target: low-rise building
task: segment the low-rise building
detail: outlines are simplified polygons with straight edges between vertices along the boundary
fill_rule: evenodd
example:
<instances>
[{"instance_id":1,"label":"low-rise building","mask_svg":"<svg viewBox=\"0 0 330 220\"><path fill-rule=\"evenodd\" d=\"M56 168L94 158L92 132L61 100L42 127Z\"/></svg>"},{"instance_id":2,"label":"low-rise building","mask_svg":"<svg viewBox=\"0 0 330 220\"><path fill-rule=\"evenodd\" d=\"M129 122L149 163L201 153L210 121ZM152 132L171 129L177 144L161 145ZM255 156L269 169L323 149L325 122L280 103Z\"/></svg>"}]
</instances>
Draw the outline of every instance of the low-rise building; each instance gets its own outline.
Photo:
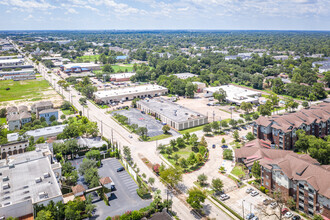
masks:
<instances>
[{"instance_id":1,"label":"low-rise building","mask_svg":"<svg viewBox=\"0 0 330 220\"><path fill-rule=\"evenodd\" d=\"M177 130L182 130L202 125L208 123L208 117L199 113L172 102L162 98L156 98L148 100L141 100L137 102L137 108L146 113L146 114L150 114L156 118L167 124L173 128Z\"/></svg>"},{"instance_id":2,"label":"low-rise building","mask_svg":"<svg viewBox=\"0 0 330 220\"><path fill-rule=\"evenodd\" d=\"M50 124L54 121L57 121L58 119L58 110L56 109L47 109L45 110L44 110L37 112L37 116L40 120L40 118L45 118L46 122L49 124ZM52 116L55 120L51 120Z\"/></svg>"},{"instance_id":3,"label":"low-rise building","mask_svg":"<svg viewBox=\"0 0 330 220\"><path fill-rule=\"evenodd\" d=\"M10 142L6 144L0 145L1 151L1 159L3 159L7 158L7 156L15 155L17 154L24 153L29 145L29 144L28 140L21 140L23 141Z\"/></svg>"},{"instance_id":4,"label":"low-rise building","mask_svg":"<svg viewBox=\"0 0 330 220\"><path fill-rule=\"evenodd\" d=\"M6 119L7 119L8 128L10 131L17 130L21 129L22 126L27 123L31 122L32 118L31 119L31 115L28 111L28 110L27 106L19 106L19 108L15 107L17 106L12 106L7 108L7 115Z\"/></svg>"},{"instance_id":5,"label":"low-rise building","mask_svg":"<svg viewBox=\"0 0 330 220\"><path fill-rule=\"evenodd\" d=\"M52 137L54 137L62 133L64 129L67 125L68 124L62 124L64 125L59 125L48 127L38 129L29 131L28 130L25 134L30 137L30 136L34 137L34 139L35 141L42 137L46 139Z\"/></svg>"},{"instance_id":6,"label":"low-rise building","mask_svg":"<svg viewBox=\"0 0 330 220\"><path fill-rule=\"evenodd\" d=\"M18 58L20 59L8 59L0 60L0 66L3 67L7 67L7 66L9 67L23 65L24 63L24 59L22 58Z\"/></svg>"},{"instance_id":7,"label":"low-rise building","mask_svg":"<svg viewBox=\"0 0 330 220\"><path fill-rule=\"evenodd\" d=\"M125 81L129 81L131 77L135 75L137 73L131 72L129 73L123 73L111 74L110 77L110 81L120 82Z\"/></svg>"},{"instance_id":8,"label":"low-rise building","mask_svg":"<svg viewBox=\"0 0 330 220\"><path fill-rule=\"evenodd\" d=\"M13 114L11 115L7 115L6 120L7 120L8 128L11 131L15 130L19 130L21 127L21 122L19 114Z\"/></svg>"},{"instance_id":9,"label":"low-rise building","mask_svg":"<svg viewBox=\"0 0 330 220\"><path fill-rule=\"evenodd\" d=\"M40 112L40 111L48 109L52 109L54 107L52 102L50 101L43 101L36 103L31 106L31 112L34 113Z\"/></svg>"},{"instance_id":10,"label":"low-rise building","mask_svg":"<svg viewBox=\"0 0 330 220\"><path fill-rule=\"evenodd\" d=\"M62 168L59 163L55 163L54 162L51 155L47 149L43 150L33 151L15 155L16 156L10 156L6 159L0 160L0 171L2 178L1 182L0 207L0 217L5 219L10 216L16 218L29 215L35 213L34 209L36 205L47 205L51 200L55 203L63 201L62 195L57 177L61 178L61 174L57 171Z\"/></svg>"},{"instance_id":11,"label":"low-rise building","mask_svg":"<svg viewBox=\"0 0 330 220\"><path fill-rule=\"evenodd\" d=\"M31 122L32 120L31 114L28 112L23 112L19 114L21 125L22 126L26 124L27 123Z\"/></svg>"},{"instance_id":12,"label":"low-rise building","mask_svg":"<svg viewBox=\"0 0 330 220\"><path fill-rule=\"evenodd\" d=\"M253 132L256 137L260 139L267 140L279 147L280 149L284 149L288 150L293 149L294 145L298 138L296 132L299 130L304 130L307 135L313 135L317 137L324 137L330 133L330 103L322 103L316 106L312 106L308 109L304 109L294 113L287 113L283 115L274 115L270 117L260 116L254 124L253 128Z\"/></svg>"},{"instance_id":13,"label":"low-rise building","mask_svg":"<svg viewBox=\"0 0 330 220\"><path fill-rule=\"evenodd\" d=\"M234 103L237 105L241 105L242 102L251 103L255 104L259 103L259 97L261 96L261 92L256 91L249 89L236 86L232 85L222 85L224 86L213 87L209 87L204 89L205 93L205 97L210 97L214 95L212 94L220 90L218 89L223 89L226 93L226 101L230 103Z\"/></svg>"},{"instance_id":14,"label":"low-rise building","mask_svg":"<svg viewBox=\"0 0 330 220\"><path fill-rule=\"evenodd\" d=\"M199 93L203 92L204 88L206 88L206 84L201 82L193 82L191 83L197 86L197 92Z\"/></svg>"},{"instance_id":15,"label":"low-rise building","mask_svg":"<svg viewBox=\"0 0 330 220\"><path fill-rule=\"evenodd\" d=\"M153 85L147 84L149 85L145 85L133 87L128 87L103 91L94 92L95 102L100 104L105 103L109 103L123 101L132 100L136 98L152 97L164 95L168 92L168 89L164 87L157 85Z\"/></svg>"},{"instance_id":16,"label":"low-rise building","mask_svg":"<svg viewBox=\"0 0 330 220\"><path fill-rule=\"evenodd\" d=\"M179 78L180 79L186 79L198 76L196 74L188 73L179 73L177 74L172 74L175 76Z\"/></svg>"},{"instance_id":17,"label":"low-rise building","mask_svg":"<svg viewBox=\"0 0 330 220\"><path fill-rule=\"evenodd\" d=\"M72 63L68 64L65 64L61 66L60 65L61 70L65 72L66 73L73 73L86 72L94 70L99 70L101 69L99 64L91 63Z\"/></svg>"}]
</instances>

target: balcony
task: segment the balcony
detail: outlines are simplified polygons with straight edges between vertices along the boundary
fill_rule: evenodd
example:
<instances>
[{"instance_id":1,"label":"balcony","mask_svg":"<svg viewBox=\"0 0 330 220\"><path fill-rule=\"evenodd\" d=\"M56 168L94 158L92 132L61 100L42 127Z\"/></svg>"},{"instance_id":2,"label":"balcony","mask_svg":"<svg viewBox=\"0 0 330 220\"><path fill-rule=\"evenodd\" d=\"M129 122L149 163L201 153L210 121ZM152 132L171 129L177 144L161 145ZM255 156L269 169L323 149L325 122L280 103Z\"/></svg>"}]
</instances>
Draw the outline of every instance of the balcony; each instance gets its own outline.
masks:
<instances>
[{"instance_id":1,"label":"balcony","mask_svg":"<svg viewBox=\"0 0 330 220\"><path fill-rule=\"evenodd\" d=\"M304 193L304 187L299 186L299 192Z\"/></svg>"},{"instance_id":2,"label":"balcony","mask_svg":"<svg viewBox=\"0 0 330 220\"><path fill-rule=\"evenodd\" d=\"M300 194L299 195L299 200L300 198L303 202L304 200L304 196Z\"/></svg>"},{"instance_id":3,"label":"balcony","mask_svg":"<svg viewBox=\"0 0 330 220\"><path fill-rule=\"evenodd\" d=\"M309 205L313 205L312 206L314 205L314 201L309 199L308 200Z\"/></svg>"}]
</instances>

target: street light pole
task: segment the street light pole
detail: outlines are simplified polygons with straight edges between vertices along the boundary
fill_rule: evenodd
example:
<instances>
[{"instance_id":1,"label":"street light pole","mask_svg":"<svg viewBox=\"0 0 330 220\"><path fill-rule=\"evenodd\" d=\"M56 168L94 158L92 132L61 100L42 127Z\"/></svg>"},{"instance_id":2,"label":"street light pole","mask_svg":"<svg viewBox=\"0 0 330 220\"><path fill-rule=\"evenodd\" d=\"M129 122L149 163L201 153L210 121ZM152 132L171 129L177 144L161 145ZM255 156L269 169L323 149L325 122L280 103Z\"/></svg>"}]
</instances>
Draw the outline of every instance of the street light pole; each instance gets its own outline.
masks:
<instances>
[{"instance_id":1,"label":"street light pole","mask_svg":"<svg viewBox=\"0 0 330 220\"><path fill-rule=\"evenodd\" d=\"M243 219L245 219L244 216L244 201L246 200L242 200L242 204L243 214Z\"/></svg>"}]
</instances>

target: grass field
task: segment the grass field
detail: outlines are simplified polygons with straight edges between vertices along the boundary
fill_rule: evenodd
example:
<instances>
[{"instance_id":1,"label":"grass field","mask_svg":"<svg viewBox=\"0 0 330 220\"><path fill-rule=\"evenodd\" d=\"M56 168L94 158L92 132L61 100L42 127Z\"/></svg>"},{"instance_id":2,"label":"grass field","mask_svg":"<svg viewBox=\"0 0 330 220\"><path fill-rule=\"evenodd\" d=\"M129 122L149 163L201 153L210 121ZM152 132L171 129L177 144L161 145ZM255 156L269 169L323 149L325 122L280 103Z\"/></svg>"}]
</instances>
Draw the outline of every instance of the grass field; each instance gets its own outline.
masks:
<instances>
[{"instance_id":1,"label":"grass field","mask_svg":"<svg viewBox=\"0 0 330 220\"><path fill-rule=\"evenodd\" d=\"M177 131L181 134L185 134L187 131L189 133L197 131L202 130L205 125L200 125L202 126L198 126L191 128L188 129Z\"/></svg>"},{"instance_id":2,"label":"grass field","mask_svg":"<svg viewBox=\"0 0 330 220\"><path fill-rule=\"evenodd\" d=\"M38 81L38 80L15 81L11 80L3 80L5 81L0 81L0 102L5 101L19 100L22 99L40 98L43 96L43 92L49 89L50 87L47 81L45 80ZM10 88L10 90L6 90L6 88Z\"/></svg>"},{"instance_id":3,"label":"grass field","mask_svg":"<svg viewBox=\"0 0 330 220\"><path fill-rule=\"evenodd\" d=\"M86 61L90 62L94 62L96 58L98 60L100 55L89 55L85 56L79 57L82 58L84 62Z\"/></svg>"},{"instance_id":4,"label":"grass field","mask_svg":"<svg viewBox=\"0 0 330 220\"><path fill-rule=\"evenodd\" d=\"M245 174L245 173L241 166L235 166L231 172L232 174L238 177L246 175Z\"/></svg>"},{"instance_id":5,"label":"grass field","mask_svg":"<svg viewBox=\"0 0 330 220\"><path fill-rule=\"evenodd\" d=\"M159 140L165 139L172 136L171 134L162 134L157 136L151 137L148 138L150 139L146 140L149 142Z\"/></svg>"},{"instance_id":6,"label":"grass field","mask_svg":"<svg viewBox=\"0 0 330 220\"><path fill-rule=\"evenodd\" d=\"M6 118L0 118L0 124L6 124Z\"/></svg>"}]
</instances>

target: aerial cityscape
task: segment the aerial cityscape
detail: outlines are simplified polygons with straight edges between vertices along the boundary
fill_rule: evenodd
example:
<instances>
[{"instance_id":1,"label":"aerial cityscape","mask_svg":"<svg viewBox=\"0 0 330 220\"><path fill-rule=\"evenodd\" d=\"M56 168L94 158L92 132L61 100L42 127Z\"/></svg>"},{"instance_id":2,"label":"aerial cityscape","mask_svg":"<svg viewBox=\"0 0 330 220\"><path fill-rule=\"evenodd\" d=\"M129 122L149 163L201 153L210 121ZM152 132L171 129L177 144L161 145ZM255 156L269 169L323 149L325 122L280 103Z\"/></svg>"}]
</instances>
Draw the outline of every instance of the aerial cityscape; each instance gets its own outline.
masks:
<instances>
[{"instance_id":1,"label":"aerial cityscape","mask_svg":"<svg viewBox=\"0 0 330 220\"><path fill-rule=\"evenodd\" d=\"M32 0L2 0L0 6L0 219L16 220L80 220L84 219L117 220L168 220L172 219L191 220L285 220L330 220L330 14L327 0L261 1L216 1L183 0L169 1L145 0L128 1L100 0L68 0L64 1Z\"/></svg>"}]
</instances>

